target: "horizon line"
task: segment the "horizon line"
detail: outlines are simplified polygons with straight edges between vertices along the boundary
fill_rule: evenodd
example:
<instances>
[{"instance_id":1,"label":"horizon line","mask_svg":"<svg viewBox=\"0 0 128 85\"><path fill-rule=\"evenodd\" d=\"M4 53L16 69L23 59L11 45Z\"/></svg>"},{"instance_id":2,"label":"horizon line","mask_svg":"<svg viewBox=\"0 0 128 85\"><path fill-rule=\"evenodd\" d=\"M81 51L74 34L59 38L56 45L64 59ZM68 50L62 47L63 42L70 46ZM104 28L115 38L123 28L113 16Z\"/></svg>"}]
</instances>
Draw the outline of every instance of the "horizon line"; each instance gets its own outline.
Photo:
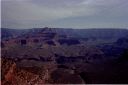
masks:
<instances>
[{"instance_id":1,"label":"horizon line","mask_svg":"<svg viewBox=\"0 0 128 85\"><path fill-rule=\"evenodd\" d=\"M27 29L25 30L30 29L41 29L48 28L55 29L128 29L128 28L123 28L125 27L122 28L118 27L120 28L112 27L102 27L104 28L99 27L99 28L98 27L94 28L96 27L90 28L92 27L88 28L71 28L65 27L67 28L61 27L40 27L36 28L38 27L34 28L13 28L1 27L1 29L14 29L19 30L23 30Z\"/></svg>"}]
</instances>

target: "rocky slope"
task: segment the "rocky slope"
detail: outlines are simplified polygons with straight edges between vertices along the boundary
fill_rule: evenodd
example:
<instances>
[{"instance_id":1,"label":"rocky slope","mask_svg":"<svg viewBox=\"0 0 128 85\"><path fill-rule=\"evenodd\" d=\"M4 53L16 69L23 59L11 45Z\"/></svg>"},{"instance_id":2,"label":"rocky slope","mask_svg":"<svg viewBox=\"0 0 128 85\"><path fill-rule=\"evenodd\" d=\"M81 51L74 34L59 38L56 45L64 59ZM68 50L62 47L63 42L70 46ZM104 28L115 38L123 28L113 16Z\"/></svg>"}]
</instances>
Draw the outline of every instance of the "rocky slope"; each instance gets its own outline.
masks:
<instances>
[{"instance_id":1,"label":"rocky slope","mask_svg":"<svg viewBox=\"0 0 128 85\"><path fill-rule=\"evenodd\" d=\"M46 83L47 77L46 73L47 75L47 73L45 69L41 69L44 67L41 68L33 67L30 68L29 66L28 68L22 67L17 67L16 63L12 60L4 58L3 57L1 61L2 67L2 74L1 72L2 76L2 85L31 85L38 84L42 84Z\"/></svg>"}]
</instances>

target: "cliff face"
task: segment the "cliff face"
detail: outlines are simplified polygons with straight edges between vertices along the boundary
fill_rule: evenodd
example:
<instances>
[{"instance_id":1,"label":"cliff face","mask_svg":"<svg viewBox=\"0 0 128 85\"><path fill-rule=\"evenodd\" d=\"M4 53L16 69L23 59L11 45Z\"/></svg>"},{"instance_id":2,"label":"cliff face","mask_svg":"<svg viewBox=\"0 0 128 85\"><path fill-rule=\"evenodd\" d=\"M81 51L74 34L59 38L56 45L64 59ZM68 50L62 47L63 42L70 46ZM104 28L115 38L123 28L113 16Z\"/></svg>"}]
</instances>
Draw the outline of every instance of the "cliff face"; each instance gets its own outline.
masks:
<instances>
[{"instance_id":1,"label":"cliff face","mask_svg":"<svg viewBox=\"0 0 128 85\"><path fill-rule=\"evenodd\" d=\"M36 68L36 67L31 68L27 67L29 68L20 67L22 68L17 67L16 63L13 61L8 59L2 58L1 62L2 61L1 65L2 63L2 74L1 72L2 76L2 85L29 85L40 84L44 84L46 82L47 78L47 71L43 69Z\"/></svg>"}]
</instances>

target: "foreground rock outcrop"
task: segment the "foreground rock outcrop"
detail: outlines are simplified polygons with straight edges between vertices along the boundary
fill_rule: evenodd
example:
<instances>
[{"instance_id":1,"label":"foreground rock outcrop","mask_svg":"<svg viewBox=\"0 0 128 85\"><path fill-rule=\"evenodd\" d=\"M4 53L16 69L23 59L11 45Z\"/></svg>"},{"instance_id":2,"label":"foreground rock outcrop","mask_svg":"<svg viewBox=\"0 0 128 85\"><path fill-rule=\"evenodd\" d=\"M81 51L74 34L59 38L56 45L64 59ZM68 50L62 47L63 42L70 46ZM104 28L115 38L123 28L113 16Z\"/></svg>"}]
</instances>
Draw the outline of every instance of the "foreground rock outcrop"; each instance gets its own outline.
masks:
<instances>
[{"instance_id":1,"label":"foreground rock outcrop","mask_svg":"<svg viewBox=\"0 0 128 85\"><path fill-rule=\"evenodd\" d=\"M36 67L17 67L16 63L12 60L3 58L1 59L2 63L1 62L2 66L2 74L1 72L2 78L2 85L31 85L38 84L42 84L46 83L47 79L48 79L46 73L47 75L47 71L45 69Z\"/></svg>"}]
</instances>

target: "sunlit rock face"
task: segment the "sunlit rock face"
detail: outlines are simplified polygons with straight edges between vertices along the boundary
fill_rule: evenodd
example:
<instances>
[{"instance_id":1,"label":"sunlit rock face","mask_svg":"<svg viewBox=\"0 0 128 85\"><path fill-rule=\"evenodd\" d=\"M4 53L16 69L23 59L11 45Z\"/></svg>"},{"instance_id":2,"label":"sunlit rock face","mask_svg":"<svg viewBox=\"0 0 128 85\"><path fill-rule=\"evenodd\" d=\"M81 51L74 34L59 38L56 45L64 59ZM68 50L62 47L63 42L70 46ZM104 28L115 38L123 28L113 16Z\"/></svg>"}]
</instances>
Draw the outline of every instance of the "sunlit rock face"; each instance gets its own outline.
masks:
<instances>
[{"instance_id":1,"label":"sunlit rock face","mask_svg":"<svg viewBox=\"0 0 128 85\"><path fill-rule=\"evenodd\" d=\"M49 76L45 74L47 74L47 71L44 69L36 67L17 67L16 63L12 60L10 59L2 58L1 60L2 68L1 77L2 83L1 81L2 85L28 85L33 84L31 85L38 84L42 84L46 83L46 79L49 78L46 76Z\"/></svg>"}]
</instances>

